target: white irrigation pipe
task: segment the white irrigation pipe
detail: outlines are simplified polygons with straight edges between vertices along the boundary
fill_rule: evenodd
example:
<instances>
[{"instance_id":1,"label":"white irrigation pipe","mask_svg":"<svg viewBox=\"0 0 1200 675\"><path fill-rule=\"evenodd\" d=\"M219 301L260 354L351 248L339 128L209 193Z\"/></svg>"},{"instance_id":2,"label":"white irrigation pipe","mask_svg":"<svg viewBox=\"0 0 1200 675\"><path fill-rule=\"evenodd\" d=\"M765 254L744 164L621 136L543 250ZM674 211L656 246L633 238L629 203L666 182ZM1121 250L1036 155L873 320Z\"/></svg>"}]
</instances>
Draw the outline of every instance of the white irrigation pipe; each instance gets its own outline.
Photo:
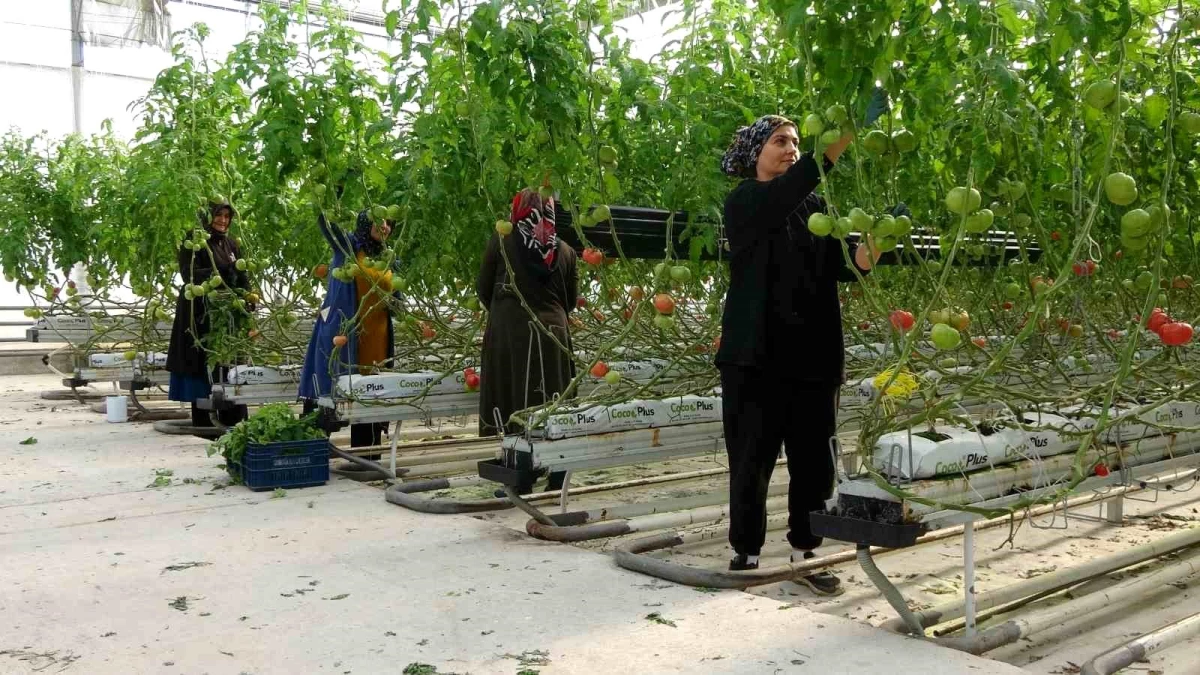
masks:
<instances>
[{"instance_id":1,"label":"white irrigation pipe","mask_svg":"<svg viewBox=\"0 0 1200 675\"><path fill-rule=\"evenodd\" d=\"M980 594L975 597L975 609L980 612L1018 601L1037 594L1056 591L1190 546L1200 544L1200 527L1178 532L1163 538L1099 558L1090 559L1079 565L1062 569ZM917 619L925 628L963 617L965 613L963 602L955 601L916 612ZM880 625L884 629L899 632L905 628L905 624L898 618L894 618ZM1105 497L1115 496L1110 493Z\"/></svg>"},{"instance_id":2,"label":"white irrigation pipe","mask_svg":"<svg viewBox=\"0 0 1200 675\"><path fill-rule=\"evenodd\" d=\"M1200 550L1194 550L1169 566L1149 574L1125 581L1107 589L1101 590L1056 606L1034 611L985 630L972 637L952 638L940 638L935 641L941 645L978 655L1005 645L1011 644L1036 633L1068 622L1073 619L1110 608L1126 601L1155 591L1163 585L1174 583L1200 572ZM1200 537L1200 530L1192 530L1191 534Z\"/></svg>"},{"instance_id":3,"label":"white irrigation pipe","mask_svg":"<svg viewBox=\"0 0 1200 675\"><path fill-rule=\"evenodd\" d=\"M1092 658L1081 668L1080 675L1110 675L1137 662L1145 661L1148 655L1200 635L1200 612L1139 637L1118 648Z\"/></svg>"}]
</instances>

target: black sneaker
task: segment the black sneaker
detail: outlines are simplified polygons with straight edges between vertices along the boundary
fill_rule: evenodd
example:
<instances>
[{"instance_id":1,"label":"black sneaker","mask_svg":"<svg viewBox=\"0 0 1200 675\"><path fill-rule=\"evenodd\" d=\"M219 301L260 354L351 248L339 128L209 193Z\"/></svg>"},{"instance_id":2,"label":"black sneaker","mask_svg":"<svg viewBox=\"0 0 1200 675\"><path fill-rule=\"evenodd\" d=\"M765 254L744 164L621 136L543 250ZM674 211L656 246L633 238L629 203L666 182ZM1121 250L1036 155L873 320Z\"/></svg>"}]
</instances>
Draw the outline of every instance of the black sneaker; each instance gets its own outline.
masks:
<instances>
[{"instance_id":1,"label":"black sneaker","mask_svg":"<svg viewBox=\"0 0 1200 675\"><path fill-rule=\"evenodd\" d=\"M806 586L817 595L832 596L839 595L844 592L839 577L828 571L822 570L806 576L794 579L795 582ZM806 552L802 558L806 560L816 557L812 552ZM796 562L793 554L791 561Z\"/></svg>"},{"instance_id":2,"label":"black sneaker","mask_svg":"<svg viewBox=\"0 0 1200 675\"><path fill-rule=\"evenodd\" d=\"M755 570L759 567L758 562L749 562L748 556L744 554L736 554L729 564L729 571L742 571Z\"/></svg>"}]
</instances>

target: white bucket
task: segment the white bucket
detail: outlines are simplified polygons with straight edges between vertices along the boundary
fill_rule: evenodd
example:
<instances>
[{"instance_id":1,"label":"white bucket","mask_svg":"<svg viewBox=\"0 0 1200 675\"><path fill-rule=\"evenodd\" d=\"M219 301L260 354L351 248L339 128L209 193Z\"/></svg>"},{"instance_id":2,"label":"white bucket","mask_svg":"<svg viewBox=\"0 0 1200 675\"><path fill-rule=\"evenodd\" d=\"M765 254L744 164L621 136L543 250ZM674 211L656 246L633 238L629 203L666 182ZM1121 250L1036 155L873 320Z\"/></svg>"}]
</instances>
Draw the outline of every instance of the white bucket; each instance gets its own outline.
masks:
<instances>
[{"instance_id":1,"label":"white bucket","mask_svg":"<svg viewBox=\"0 0 1200 675\"><path fill-rule=\"evenodd\" d=\"M112 423L120 423L127 422L128 418L127 403L127 396L106 396L106 402L107 422Z\"/></svg>"}]
</instances>

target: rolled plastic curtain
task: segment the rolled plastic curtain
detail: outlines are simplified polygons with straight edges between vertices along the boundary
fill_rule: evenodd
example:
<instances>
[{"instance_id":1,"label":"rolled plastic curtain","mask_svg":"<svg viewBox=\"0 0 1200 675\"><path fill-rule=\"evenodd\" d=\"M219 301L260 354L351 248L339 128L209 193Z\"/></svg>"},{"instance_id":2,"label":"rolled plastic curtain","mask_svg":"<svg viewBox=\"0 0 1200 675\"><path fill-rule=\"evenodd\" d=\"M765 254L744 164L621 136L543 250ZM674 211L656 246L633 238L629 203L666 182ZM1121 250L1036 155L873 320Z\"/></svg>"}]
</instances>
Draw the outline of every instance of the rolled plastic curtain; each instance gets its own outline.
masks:
<instances>
[{"instance_id":1,"label":"rolled plastic curtain","mask_svg":"<svg viewBox=\"0 0 1200 675\"><path fill-rule=\"evenodd\" d=\"M170 25L170 15L167 8L168 0L73 0L72 9L79 14L77 23L87 44L102 47L125 47L143 44L165 48L169 47L171 30Z\"/></svg>"}]
</instances>

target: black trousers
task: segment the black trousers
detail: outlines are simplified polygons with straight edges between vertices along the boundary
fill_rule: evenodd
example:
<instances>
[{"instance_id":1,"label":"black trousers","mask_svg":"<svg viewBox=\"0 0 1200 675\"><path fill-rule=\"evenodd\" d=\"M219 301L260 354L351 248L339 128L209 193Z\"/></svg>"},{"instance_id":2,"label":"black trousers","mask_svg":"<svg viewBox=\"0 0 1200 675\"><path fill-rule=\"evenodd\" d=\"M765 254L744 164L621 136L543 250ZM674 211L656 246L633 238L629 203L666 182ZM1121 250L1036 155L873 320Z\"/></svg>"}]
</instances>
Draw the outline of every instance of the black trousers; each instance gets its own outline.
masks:
<instances>
[{"instance_id":1,"label":"black trousers","mask_svg":"<svg viewBox=\"0 0 1200 675\"><path fill-rule=\"evenodd\" d=\"M217 411L217 417L221 424L227 427L231 427L248 418L247 406L243 405L239 405L228 409ZM194 400L191 404L191 413L192 425L198 427L210 427L214 426L210 415L210 411L198 408L197 404Z\"/></svg>"},{"instance_id":2,"label":"black trousers","mask_svg":"<svg viewBox=\"0 0 1200 675\"><path fill-rule=\"evenodd\" d=\"M350 424L350 442L351 448L364 447L382 444L382 434L388 429L388 422L381 422L377 423ZM317 401L305 398L302 402L302 415L308 415L317 409ZM381 459L382 454L363 455L366 459L377 461Z\"/></svg>"},{"instance_id":3,"label":"black trousers","mask_svg":"<svg viewBox=\"0 0 1200 675\"><path fill-rule=\"evenodd\" d=\"M836 401L839 385L835 383L810 383L787 380L776 371L724 365L720 370L722 387L723 423L730 470L730 520L729 541L736 553L758 556L765 541L767 490L782 443L785 447L790 478L788 495L789 517L788 541L794 548L810 550L820 545L823 539L812 534L808 516L809 511L822 510L834 487L834 465L828 440L836 433Z\"/></svg>"}]
</instances>

